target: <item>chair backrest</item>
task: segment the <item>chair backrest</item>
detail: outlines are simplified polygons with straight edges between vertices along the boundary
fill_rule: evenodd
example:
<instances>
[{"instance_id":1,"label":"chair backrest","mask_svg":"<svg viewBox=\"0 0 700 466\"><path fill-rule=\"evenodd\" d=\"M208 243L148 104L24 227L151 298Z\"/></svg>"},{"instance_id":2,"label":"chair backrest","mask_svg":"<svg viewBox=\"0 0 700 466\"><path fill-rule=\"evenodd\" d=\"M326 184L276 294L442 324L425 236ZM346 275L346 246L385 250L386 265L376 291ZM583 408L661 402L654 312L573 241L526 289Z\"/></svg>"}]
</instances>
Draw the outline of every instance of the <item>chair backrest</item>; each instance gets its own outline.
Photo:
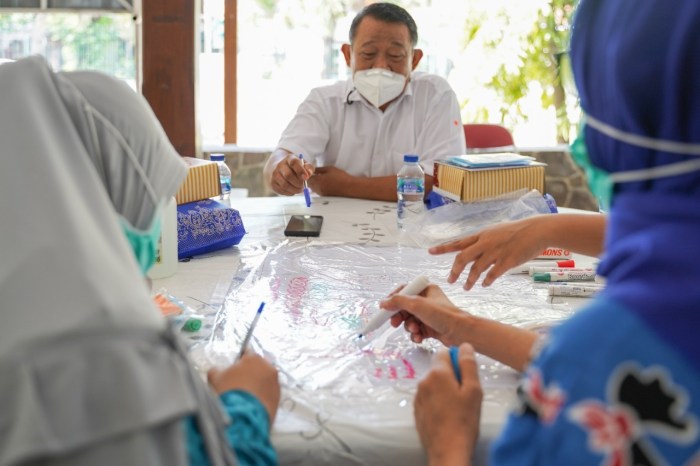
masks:
<instances>
[{"instance_id":1,"label":"chair backrest","mask_svg":"<svg viewBox=\"0 0 700 466\"><path fill-rule=\"evenodd\" d=\"M514 141L512 136L508 129L498 124L464 124L463 126L467 148L469 149L486 148L514 146Z\"/></svg>"}]
</instances>

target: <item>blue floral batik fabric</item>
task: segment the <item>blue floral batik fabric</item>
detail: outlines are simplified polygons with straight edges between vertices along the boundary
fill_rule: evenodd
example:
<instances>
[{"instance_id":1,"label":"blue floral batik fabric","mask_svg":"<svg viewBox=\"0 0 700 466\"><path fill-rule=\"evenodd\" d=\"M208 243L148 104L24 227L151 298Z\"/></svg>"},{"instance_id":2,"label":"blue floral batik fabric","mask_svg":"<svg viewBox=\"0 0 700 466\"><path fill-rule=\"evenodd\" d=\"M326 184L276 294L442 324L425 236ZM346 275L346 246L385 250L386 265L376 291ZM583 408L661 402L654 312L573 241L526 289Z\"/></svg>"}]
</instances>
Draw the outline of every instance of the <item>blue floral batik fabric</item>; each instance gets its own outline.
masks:
<instances>
[{"instance_id":1,"label":"blue floral batik fabric","mask_svg":"<svg viewBox=\"0 0 700 466\"><path fill-rule=\"evenodd\" d=\"M178 251L178 258L181 259L229 247L238 244L246 233L241 217L238 211L210 199L180 205L177 207Z\"/></svg>"}]
</instances>

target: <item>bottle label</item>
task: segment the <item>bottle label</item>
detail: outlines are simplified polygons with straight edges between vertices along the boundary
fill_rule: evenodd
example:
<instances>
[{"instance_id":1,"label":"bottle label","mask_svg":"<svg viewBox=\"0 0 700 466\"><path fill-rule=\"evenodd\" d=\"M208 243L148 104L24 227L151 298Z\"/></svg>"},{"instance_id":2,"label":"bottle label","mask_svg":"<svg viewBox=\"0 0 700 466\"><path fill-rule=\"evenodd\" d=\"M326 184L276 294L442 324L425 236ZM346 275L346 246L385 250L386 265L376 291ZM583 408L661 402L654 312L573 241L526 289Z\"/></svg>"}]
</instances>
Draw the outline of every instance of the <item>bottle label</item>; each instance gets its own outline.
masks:
<instances>
[{"instance_id":1,"label":"bottle label","mask_svg":"<svg viewBox=\"0 0 700 466\"><path fill-rule=\"evenodd\" d=\"M408 194L419 194L424 193L424 178L399 178L397 181L397 191L401 193Z\"/></svg>"},{"instance_id":2,"label":"bottle label","mask_svg":"<svg viewBox=\"0 0 700 466\"><path fill-rule=\"evenodd\" d=\"M230 178L226 177L221 177L220 179L221 189L222 193L227 193L231 191L231 182Z\"/></svg>"}]
</instances>

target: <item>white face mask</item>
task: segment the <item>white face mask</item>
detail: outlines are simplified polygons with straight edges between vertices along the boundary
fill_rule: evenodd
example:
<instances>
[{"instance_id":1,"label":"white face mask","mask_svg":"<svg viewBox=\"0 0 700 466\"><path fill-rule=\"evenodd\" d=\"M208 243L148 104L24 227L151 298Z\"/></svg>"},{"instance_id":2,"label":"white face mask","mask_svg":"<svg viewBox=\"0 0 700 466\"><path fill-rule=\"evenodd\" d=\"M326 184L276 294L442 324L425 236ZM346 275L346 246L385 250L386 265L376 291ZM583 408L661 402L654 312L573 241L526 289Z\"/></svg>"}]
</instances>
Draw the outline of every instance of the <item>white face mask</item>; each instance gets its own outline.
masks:
<instances>
[{"instance_id":1,"label":"white face mask","mask_svg":"<svg viewBox=\"0 0 700 466\"><path fill-rule=\"evenodd\" d=\"M376 107L380 107L386 103L396 98L402 93L406 83L406 76L383 69L369 69L355 72L353 78L353 83L355 87L361 95Z\"/></svg>"}]
</instances>

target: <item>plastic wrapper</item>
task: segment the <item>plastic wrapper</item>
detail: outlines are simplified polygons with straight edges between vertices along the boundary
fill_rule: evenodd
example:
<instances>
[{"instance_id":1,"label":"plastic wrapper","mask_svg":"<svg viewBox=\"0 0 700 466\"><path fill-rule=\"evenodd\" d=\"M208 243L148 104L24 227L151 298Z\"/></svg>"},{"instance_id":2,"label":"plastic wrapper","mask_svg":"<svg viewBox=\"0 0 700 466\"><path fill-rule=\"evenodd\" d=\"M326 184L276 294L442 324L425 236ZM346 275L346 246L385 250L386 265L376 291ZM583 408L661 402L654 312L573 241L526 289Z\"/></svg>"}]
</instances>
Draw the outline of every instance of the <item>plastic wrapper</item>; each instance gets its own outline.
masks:
<instances>
[{"instance_id":1,"label":"plastic wrapper","mask_svg":"<svg viewBox=\"0 0 700 466\"><path fill-rule=\"evenodd\" d=\"M378 302L399 286L422 274L441 285L455 305L472 313L523 326L538 326L567 317L571 308L549 303L546 287L538 287L528 276L504 276L489 288L476 287L467 293L459 285L444 286L452 261L452 256L431 256L424 250L411 247L325 244L287 240L261 254L243 257L240 269L215 319L210 337L193 351L193 358L202 371L214 366L224 367L234 361L247 330L262 300L267 303L248 347L267 356L279 369L283 392L278 429L299 429L299 422L311 430L319 419L329 419L333 424L383 426L412 424L412 402L418 382L428 371L433 353L444 346L433 339L419 345L412 342L403 328L393 329L388 323L362 340L357 335L374 312L380 312ZM517 375L513 370L479 355L480 373L485 389L486 406L492 403L504 410L501 390L512 391Z\"/></svg>"},{"instance_id":2,"label":"plastic wrapper","mask_svg":"<svg viewBox=\"0 0 700 466\"><path fill-rule=\"evenodd\" d=\"M520 219L535 215L548 213L552 210L546 199L537 190L519 190L495 198L467 203L453 202L426 211L411 220L410 224L406 225L405 230L417 245L426 248L457 239L476 232L484 228L498 223Z\"/></svg>"}]
</instances>

